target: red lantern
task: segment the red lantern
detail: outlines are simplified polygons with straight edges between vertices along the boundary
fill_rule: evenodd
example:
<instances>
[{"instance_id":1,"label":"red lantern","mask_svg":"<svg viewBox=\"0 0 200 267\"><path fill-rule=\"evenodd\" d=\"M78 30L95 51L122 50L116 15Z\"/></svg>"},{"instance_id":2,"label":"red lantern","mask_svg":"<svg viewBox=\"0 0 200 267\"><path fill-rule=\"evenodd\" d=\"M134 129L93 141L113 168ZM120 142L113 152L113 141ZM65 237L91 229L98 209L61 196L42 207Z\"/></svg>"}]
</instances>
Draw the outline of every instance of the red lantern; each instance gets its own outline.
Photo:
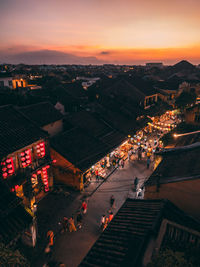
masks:
<instances>
[{"instance_id":1,"label":"red lantern","mask_svg":"<svg viewBox=\"0 0 200 267\"><path fill-rule=\"evenodd\" d=\"M40 159L41 158L45 156L45 144L46 143L42 142L40 143L36 146L37 150L36 149L37 155Z\"/></svg>"},{"instance_id":2,"label":"red lantern","mask_svg":"<svg viewBox=\"0 0 200 267\"><path fill-rule=\"evenodd\" d=\"M12 156L11 158L7 158L6 160L1 163L2 167L2 170L3 174L2 174L4 179L5 179L9 176L7 175L12 175L14 172L14 164Z\"/></svg>"},{"instance_id":3,"label":"red lantern","mask_svg":"<svg viewBox=\"0 0 200 267\"><path fill-rule=\"evenodd\" d=\"M3 178L6 179L8 175L6 172L4 173L3 174Z\"/></svg>"},{"instance_id":4,"label":"red lantern","mask_svg":"<svg viewBox=\"0 0 200 267\"><path fill-rule=\"evenodd\" d=\"M49 187L48 176L47 169L49 165L45 166L47 167L42 168L42 179L45 186L45 190L44 188L45 192L47 192L49 191Z\"/></svg>"}]
</instances>

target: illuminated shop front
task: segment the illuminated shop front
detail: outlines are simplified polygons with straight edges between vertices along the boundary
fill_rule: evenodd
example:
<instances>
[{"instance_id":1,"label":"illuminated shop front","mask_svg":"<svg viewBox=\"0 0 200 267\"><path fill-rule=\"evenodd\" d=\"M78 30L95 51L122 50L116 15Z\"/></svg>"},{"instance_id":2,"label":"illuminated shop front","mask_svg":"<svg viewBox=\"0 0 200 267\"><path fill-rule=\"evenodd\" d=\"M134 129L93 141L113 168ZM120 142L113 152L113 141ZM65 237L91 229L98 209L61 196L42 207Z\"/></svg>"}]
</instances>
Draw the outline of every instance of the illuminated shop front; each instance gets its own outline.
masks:
<instances>
[{"instance_id":1,"label":"illuminated shop front","mask_svg":"<svg viewBox=\"0 0 200 267\"><path fill-rule=\"evenodd\" d=\"M46 145L45 141L39 141L19 151L17 151L9 155L1 161L2 178L9 186L11 191L16 193L17 196L23 199L24 205L32 208L32 204L36 201L40 200L44 195L50 191L53 186L53 178L51 168L51 160L46 150Z\"/></svg>"},{"instance_id":2,"label":"illuminated shop front","mask_svg":"<svg viewBox=\"0 0 200 267\"><path fill-rule=\"evenodd\" d=\"M116 168L120 159L126 160L128 151L131 149L132 145L129 141L129 138L125 141L118 147L114 150L108 154L106 156L96 163L89 169L83 174L83 184L86 185L92 181L93 179L96 180L96 177L98 173L99 180L100 179L104 179L112 172L114 168Z\"/></svg>"}]
</instances>

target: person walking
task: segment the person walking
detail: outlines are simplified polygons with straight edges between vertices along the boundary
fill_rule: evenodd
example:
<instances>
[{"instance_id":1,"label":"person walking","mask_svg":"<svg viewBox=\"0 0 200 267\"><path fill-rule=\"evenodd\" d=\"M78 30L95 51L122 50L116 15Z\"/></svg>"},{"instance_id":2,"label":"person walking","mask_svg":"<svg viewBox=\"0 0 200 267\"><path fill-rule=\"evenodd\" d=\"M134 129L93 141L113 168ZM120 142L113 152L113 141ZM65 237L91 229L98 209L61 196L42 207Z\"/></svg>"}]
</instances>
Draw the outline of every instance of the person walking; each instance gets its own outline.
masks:
<instances>
[{"instance_id":1,"label":"person walking","mask_svg":"<svg viewBox=\"0 0 200 267\"><path fill-rule=\"evenodd\" d=\"M87 210L87 204L85 200L82 202L82 207L81 208L83 212L83 214L86 214Z\"/></svg>"},{"instance_id":2,"label":"person walking","mask_svg":"<svg viewBox=\"0 0 200 267\"><path fill-rule=\"evenodd\" d=\"M45 249L45 251L47 259L51 258L52 252L52 248L54 244L54 234L52 230L49 230L47 233L47 245Z\"/></svg>"},{"instance_id":3,"label":"person walking","mask_svg":"<svg viewBox=\"0 0 200 267\"><path fill-rule=\"evenodd\" d=\"M128 152L127 159L128 157L128 162L131 158L132 152L130 149Z\"/></svg>"},{"instance_id":4,"label":"person walking","mask_svg":"<svg viewBox=\"0 0 200 267\"><path fill-rule=\"evenodd\" d=\"M138 178L136 177L135 176L134 183L135 191L137 191L138 182Z\"/></svg>"},{"instance_id":5,"label":"person walking","mask_svg":"<svg viewBox=\"0 0 200 267\"><path fill-rule=\"evenodd\" d=\"M95 171L96 181L99 181L99 173L97 169Z\"/></svg>"},{"instance_id":6,"label":"person walking","mask_svg":"<svg viewBox=\"0 0 200 267\"><path fill-rule=\"evenodd\" d=\"M149 156L147 159L147 168L148 170L151 162L150 157Z\"/></svg>"},{"instance_id":7,"label":"person walking","mask_svg":"<svg viewBox=\"0 0 200 267\"><path fill-rule=\"evenodd\" d=\"M115 208L115 199L113 194L110 199L110 209Z\"/></svg>"},{"instance_id":8,"label":"person walking","mask_svg":"<svg viewBox=\"0 0 200 267\"><path fill-rule=\"evenodd\" d=\"M110 212L108 219L110 219L107 221L111 222L111 219L112 221L114 214L113 216L113 212Z\"/></svg>"},{"instance_id":9,"label":"person walking","mask_svg":"<svg viewBox=\"0 0 200 267\"><path fill-rule=\"evenodd\" d=\"M109 221L109 217L108 219L106 216L105 221L103 228L103 232L105 230L108 225Z\"/></svg>"},{"instance_id":10,"label":"person walking","mask_svg":"<svg viewBox=\"0 0 200 267\"><path fill-rule=\"evenodd\" d=\"M51 246L52 247L54 243L54 234L52 230L49 230L47 233L47 238L49 246Z\"/></svg>"},{"instance_id":11,"label":"person walking","mask_svg":"<svg viewBox=\"0 0 200 267\"><path fill-rule=\"evenodd\" d=\"M83 217L81 213L81 212L80 210L77 214L77 219L76 217L77 223L77 228L81 229L82 227L82 221Z\"/></svg>"},{"instance_id":12,"label":"person walking","mask_svg":"<svg viewBox=\"0 0 200 267\"><path fill-rule=\"evenodd\" d=\"M124 166L124 161L122 157L121 162L121 167L123 170Z\"/></svg>"},{"instance_id":13,"label":"person walking","mask_svg":"<svg viewBox=\"0 0 200 267\"><path fill-rule=\"evenodd\" d=\"M142 154L141 147L139 147L138 150L138 160L140 161L142 158Z\"/></svg>"},{"instance_id":14,"label":"person walking","mask_svg":"<svg viewBox=\"0 0 200 267\"><path fill-rule=\"evenodd\" d=\"M69 232L77 231L76 227L75 226L73 217L70 217L68 221L69 225Z\"/></svg>"},{"instance_id":15,"label":"person walking","mask_svg":"<svg viewBox=\"0 0 200 267\"><path fill-rule=\"evenodd\" d=\"M114 168L116 165L116 160L115 157L112 161L112 164Z\"/></svg>"},{"instance_id":16,"label":"person walking","mask_svg":"<svg viewBox=\"0 0 200 267\"><path fill-rule=\"evenodd\" d=\"M67 217L63 217L62 224L62 228L61 233L66 232L68 229L68 218Z\"/></svg>"},{"instance_id":17,"label":"person walking","mask_svg":"<svg viewBox=\"0 0 200 267\"><path fill-rule=\"evenodd\" d=\"M104 229L104 225L106 220L106 216L104 215L102 215L100 222L100 229L103 230Z\"/></svg>"},{"instance_id":18,"label":"person walking","mask_svg":"<svg viewBox=\"0 0 200 267\"><path fill-rule=\"evenodd\" d=\"M116 161L116 168L118 169L120 165L120 158L118 157Z\"/></svg>"}]
</instances>

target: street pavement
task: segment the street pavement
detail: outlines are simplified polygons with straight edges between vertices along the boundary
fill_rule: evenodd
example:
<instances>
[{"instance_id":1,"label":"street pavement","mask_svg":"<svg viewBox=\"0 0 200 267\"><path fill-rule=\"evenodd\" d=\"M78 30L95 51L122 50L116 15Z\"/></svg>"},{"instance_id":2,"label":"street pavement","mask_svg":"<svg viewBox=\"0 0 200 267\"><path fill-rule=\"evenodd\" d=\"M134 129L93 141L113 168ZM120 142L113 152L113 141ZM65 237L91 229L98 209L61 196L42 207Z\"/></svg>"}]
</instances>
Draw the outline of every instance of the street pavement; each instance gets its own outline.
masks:
<instances>
[{"instance_id":1,"label":"street pavement","mask_svg":"<svg viewBox=\"0 0 200 267\"><path fill-rule=\"evenodd\" d=\"M87 196L88 206L88 210L83 219L83 227L75 232L70 233L68 232L57 235L55 239L55 244L53 250L53 258L57 261L65 263L67 267L74 267L78 266L100 235L100 219L103 214L108 215L109 207L109 202L111 195L114 195L116 202L116 207L113 211L114 215L128 197L135 198L136 194L133 189L134 187L134 178L138 177L139 181L138 188L143 184L145 180L149 177L153 170L153 162L148 170L146 166L146 160L143 161L131 160L130 161L126 161L124 169L117 169L109 176L107 180L100 184L92 184L82 193L75 196L74 200L69 203L64 208L63 204L59 207L63 210L59 213L67 217L76 214L77 210L80 208L83 197ZM43 253L31 264L38 267L43 266L45 259ZM51 214L51 218L50 219L58 217L58 215ZM56 231L54 226L52 224L52 230ZM98 186L97 190L93 190Z\"/></svg>"}]
</instances>

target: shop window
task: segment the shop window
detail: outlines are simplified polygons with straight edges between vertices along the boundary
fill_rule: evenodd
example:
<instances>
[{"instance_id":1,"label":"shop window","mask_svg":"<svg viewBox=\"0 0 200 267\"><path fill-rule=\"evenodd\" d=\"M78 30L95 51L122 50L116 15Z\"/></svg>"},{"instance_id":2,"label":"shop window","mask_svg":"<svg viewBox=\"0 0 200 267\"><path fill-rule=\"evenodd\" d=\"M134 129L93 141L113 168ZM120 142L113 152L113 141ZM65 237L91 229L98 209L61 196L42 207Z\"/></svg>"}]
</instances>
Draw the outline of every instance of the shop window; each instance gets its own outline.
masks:
<instances>
[{"instance_id":1,"label":"shop window","mask_svg":"<svg viewBox=\"0 0 200 267\"><path fill-rule=\"evenodd\" d=\"M43 142L41 142L37 144L36 147L36 153L38 158L43 158L44 157L46 153L45 148L45 143Z\"/></svg>"},{"instance_id":2,"label":"shop window","mask_svg":"<svg viewBox=\"0 0 200 267\"><path fill-rule=\"evenodd\" d=\"M42 168L42 169L37 171L37 173L33 174L31 178L32 188L36 191L34 192L38 192L40 191L42 187L44 187L44 191L47 192L49 191L49 178L48 169L51 167L48 165Z\"/></svg>"},{"instance_id":3,"label":"shop window","mask_svg":"<svg viewBox=\"0 0 200 267\"><path fill-rule=\"evenodd\" d=\"M21 198L23 198L24 195L23 190L23 186L22 185L18 186L20 185L16 185L14 189L15 189L16 195L17 196Z\"/></svg>"},{"instance_id":4,"label":"shop window","mask_svg":"<svg viewBox=\"0 0 200 267\"><path fill-rule=\"evenodd\" d=\"M47 165L46 167L42 168L42 175L41 173L42 177L42 180L44 184L45 188L44 187L45 192L48 192L49 190L49 181L48 172L48 168L51 166Z\"/></svg>"},{"instance_id":5,"label":"shop window","mask_svg":"<svg viewBox=\"0 0 200 267\"><path fill-rule=\"evenodd\" d=\"M32 152L31 149L28 149L20 153L21 166L24 168L25 168L30 165L31 165L32 161L32 157L31 156Z\"/></svg>"},{"instance_id":6,"label":"shop window","mask_svg":"<svg viewBox=\"0 0 200 267\"><path fill-rule=\"evenodd\" d=\"M31 178L32 187L35 188L38 186L38 179L37 174L33 174Z\"/></svg>"},{"instance_id":7,"label":"shop window","mask_svg":"<svg viewBox=\"0 0 200 267\"><path fill-rule=\"evenodd\" d=\"M2 174L3 178L5 179L9 176L13 175L15 170L14 166L13 157L9 157L11 158L7 158L5 161L1 162Z\"/></svg>"},{"instance_id":8,"label":"shop window","mask_svg":"<svg viewBox=\"0 0 200 267\"><path fill-rule=\"evenodd\" d=\"M31 184L34 191L36 195L40 192L43 191L44 186L42 180L41 174L41 170L38 170L37 173L33 174L31 178Z\"/></svg>"}]
</instances>

